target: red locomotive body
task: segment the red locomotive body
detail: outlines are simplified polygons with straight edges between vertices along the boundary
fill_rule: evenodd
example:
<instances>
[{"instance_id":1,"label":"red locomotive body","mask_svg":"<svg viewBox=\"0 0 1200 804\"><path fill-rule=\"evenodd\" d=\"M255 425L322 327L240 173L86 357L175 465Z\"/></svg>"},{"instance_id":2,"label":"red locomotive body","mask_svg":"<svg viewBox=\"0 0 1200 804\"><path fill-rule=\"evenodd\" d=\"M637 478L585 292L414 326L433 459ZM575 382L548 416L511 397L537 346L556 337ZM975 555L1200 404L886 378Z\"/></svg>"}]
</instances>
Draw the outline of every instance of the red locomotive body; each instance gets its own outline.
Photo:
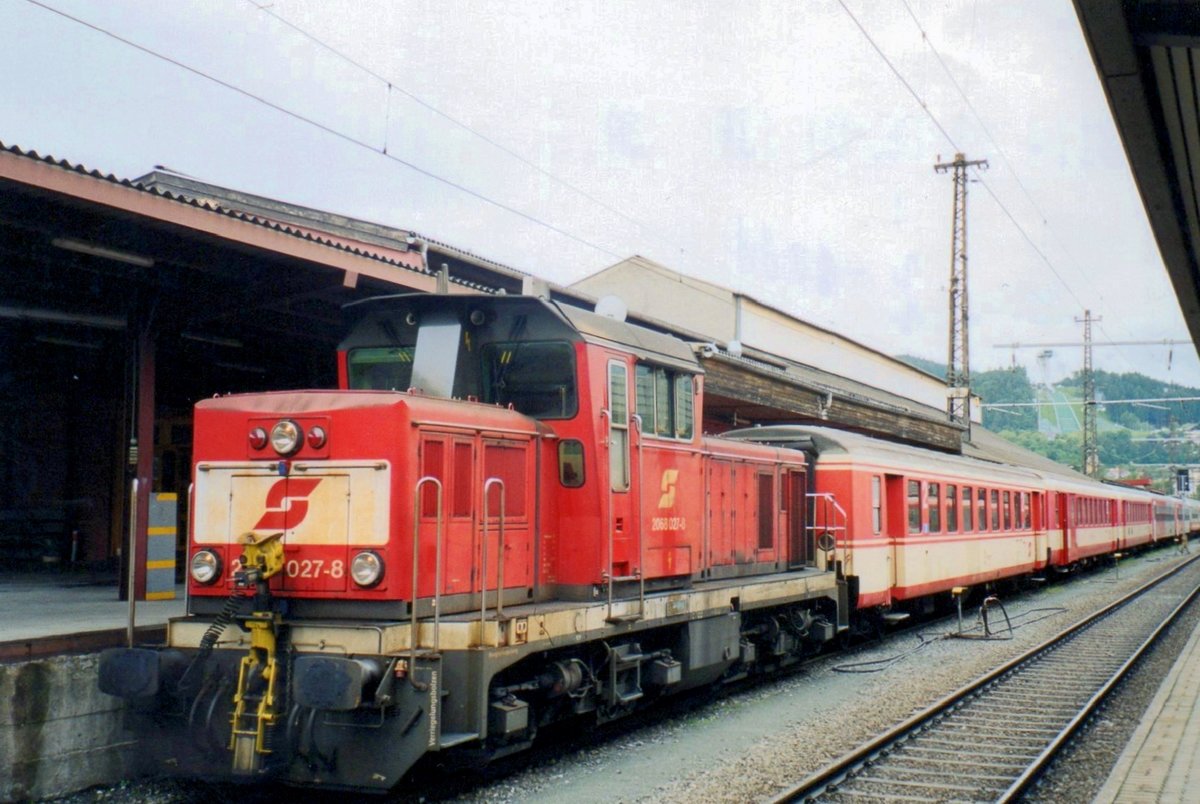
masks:
<instances>
[{"instance_id":1,"label":"red locomotive body","mask_svg":"<svg viewBox=\"0 0 1200 804\"><path fill-rule=\"evenodd\" d=\"M703 374L690 346L666 334L527 296L389 296L352 305L357 322L338 353L340 390L238 395L203 401L196 408L188 616L170 622L165 648L109 650L101 659L101 690L140 702L130 710L152 741L145 756L157 772L278 778L295 784L389 790L425 753L457 752L485 760L527 747L540 726L569 717L612 720L670 693L792 664L850 626L852 613L865 620L927 601L955 586L983 584L1187 531L1195 509L1148 495L1009 464L943 454L822 428L766 427L713 437L703 435ZM1083 498L1106 502L1117 522L1092 522L1100 509Z\"/></svg>"}]
</instances>

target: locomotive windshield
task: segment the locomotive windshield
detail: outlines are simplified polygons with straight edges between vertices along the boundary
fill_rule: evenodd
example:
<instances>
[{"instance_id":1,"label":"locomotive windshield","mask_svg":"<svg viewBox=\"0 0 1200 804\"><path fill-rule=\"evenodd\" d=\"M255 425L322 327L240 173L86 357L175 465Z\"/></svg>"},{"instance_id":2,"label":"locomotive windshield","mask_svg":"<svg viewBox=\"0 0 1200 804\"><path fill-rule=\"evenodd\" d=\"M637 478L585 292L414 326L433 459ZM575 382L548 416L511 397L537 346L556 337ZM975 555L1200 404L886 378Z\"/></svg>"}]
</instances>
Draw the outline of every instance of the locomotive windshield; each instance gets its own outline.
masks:
<instances>
[{"instance_id":1,"label":"locomotive windshield","mask_svg":"<svg viewBox=\"0 0 1200 804\"><path fill-rule=\"evenodd\" d=\"M574 374L574 359L571 344L564 342L499 342L483 345L480 355L483 386L481 401L503 405L511 404L516 410L535 418L571 418L577 411L576 381Z\"/></svg>"},{"instance_id":2,"label":"locomotive windshield","mask_svg":"<svg viewBox=\"0 0 1200 804\"><path fill-rule=\"evenodd\" d=\"M397 347L371 347L351 349L348 355L349 387L355 390L381 390L406 391L411 385L413 355L415 350L415 346L401 346Z\"/></svg>"}]
</instances>

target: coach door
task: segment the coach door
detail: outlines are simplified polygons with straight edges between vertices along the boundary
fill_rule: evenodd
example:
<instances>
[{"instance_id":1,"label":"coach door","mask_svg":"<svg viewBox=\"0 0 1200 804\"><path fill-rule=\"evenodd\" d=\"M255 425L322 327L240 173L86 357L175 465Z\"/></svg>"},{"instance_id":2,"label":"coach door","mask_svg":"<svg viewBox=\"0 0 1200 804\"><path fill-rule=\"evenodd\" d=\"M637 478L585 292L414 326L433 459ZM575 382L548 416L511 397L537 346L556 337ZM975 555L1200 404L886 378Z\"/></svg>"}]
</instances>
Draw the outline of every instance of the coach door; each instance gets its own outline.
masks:
<instances>
[{"instance_id":1,"label":"coach door","mask_svg":"<svg viewBox=\"0 0 1200 804\"><path fill-rule=\"evenodd\" d=\"M806 505L807 481L807 472L790 470L783 473L783 503L785 507L788 551L788 567L794 569L812 566L814 562L812 539L812 531L808 527L808 514Z\"/></svg>"},{"instance_id":2,"label":"coach door","mask_svg":"<svg viewBox=\"0 0 1200 804\"><path fill-rule=\"evenodd\" d=\"M1074 495L1059 493L1057 497L1058 517L1058 523L1062 536L1062 546L1064 550L1064 563L1070 563L1078 559L1078 554L1076 535L1074 530L1075 518L1072 512L1075 500Z\"/></svg>"}]
</instances>

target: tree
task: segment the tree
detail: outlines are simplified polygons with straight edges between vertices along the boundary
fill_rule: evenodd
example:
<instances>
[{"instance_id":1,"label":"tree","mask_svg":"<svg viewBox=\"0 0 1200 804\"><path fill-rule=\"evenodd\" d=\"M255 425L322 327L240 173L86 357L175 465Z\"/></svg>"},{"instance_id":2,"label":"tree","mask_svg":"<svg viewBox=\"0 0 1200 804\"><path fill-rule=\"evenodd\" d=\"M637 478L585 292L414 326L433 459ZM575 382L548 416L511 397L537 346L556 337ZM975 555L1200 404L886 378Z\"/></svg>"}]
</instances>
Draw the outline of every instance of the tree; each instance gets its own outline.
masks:
<instances>
[{"instance_id":1,"label":"tree","mask_svg":"<svg viewBox=\"0 0 1200 804\"><path fill-rule=\"evenodd\" d=\"M1035 393L1024 366L1011 369L980 372L972 376L972 390L980 396L984 403L1027 403L1036 401ZM1033 407L1002 409L984 409L983 425L991 429L1001 429L1019 431L1036 431L1038 427L1037 408Z\"/></svg>"}]
</instances>

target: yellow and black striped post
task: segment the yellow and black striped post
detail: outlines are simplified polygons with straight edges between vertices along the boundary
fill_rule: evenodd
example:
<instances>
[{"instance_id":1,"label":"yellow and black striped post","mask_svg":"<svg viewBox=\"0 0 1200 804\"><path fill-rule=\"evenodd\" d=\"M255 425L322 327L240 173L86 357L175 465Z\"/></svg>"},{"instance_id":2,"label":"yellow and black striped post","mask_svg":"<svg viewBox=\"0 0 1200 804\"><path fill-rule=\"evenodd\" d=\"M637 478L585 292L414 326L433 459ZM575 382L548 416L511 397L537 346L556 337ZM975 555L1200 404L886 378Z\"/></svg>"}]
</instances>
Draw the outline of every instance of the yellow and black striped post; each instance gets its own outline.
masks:
<instances>
[{"instance_id":1,"label":"yellow and black striped post","mask_svg":"<svg viewBox=\"0 0 1200 804\"><path fill-rule=\"evenodd\" d=\"M151 495L147 533L146 578L146 600L169 600L175 598L175 582L177 519L177 495L173 493L156 493Z\"/></svg>"}]
</instances>

